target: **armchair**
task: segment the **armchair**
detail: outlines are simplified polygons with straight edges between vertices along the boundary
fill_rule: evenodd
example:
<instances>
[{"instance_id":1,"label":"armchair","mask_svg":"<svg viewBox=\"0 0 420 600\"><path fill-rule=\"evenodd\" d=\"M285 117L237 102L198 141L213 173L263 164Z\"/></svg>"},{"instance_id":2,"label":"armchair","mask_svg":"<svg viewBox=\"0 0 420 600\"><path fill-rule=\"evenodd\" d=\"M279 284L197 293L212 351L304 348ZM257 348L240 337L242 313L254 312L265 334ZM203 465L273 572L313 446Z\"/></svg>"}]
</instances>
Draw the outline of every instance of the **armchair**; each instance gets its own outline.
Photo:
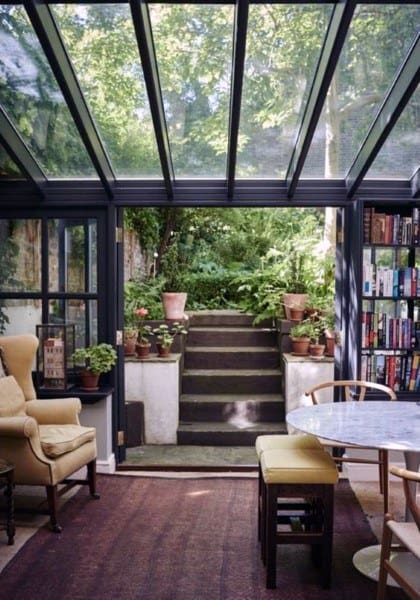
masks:
<instances>
[{"instance_id":1,"label":"armchair","mask_svg":"<svg viewBox=\"0 0 420 600\"><path fill-rule=\"evenodd\" d=\"M66 398L46 400L36 399L36 394L32 379L32 369L39 341L35 335L0 336L0 346L5 365L5 376L0 377L0 457L12 463L15 468L15 484L45 486L46 490L51 527L54 532L60 532L61 528L57 522L58 496L74 485L87 484L92 497L99 498L96 492L96 431L94 427L84 427L80 425L79 418L81 403L79 398ZM87 466L87 479L78 479L69 477L84 466Z\"/></svg>"}]
</instances>

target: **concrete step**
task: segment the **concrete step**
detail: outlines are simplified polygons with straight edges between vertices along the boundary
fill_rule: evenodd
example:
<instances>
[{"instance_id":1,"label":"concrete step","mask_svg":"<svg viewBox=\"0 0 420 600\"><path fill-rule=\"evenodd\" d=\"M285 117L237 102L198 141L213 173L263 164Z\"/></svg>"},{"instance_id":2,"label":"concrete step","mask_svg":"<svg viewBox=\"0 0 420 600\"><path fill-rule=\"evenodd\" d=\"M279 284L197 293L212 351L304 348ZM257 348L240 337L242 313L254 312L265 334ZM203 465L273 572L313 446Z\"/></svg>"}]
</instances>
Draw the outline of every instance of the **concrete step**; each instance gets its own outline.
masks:
<instances>
[{"instance_id":1,"label":"concrete step","mask_svg":"<svg viewBox=\"0 0 420 600\"><path fill-rule=\"evenodd\" d=\"M274 369L280 367L280 359L277 347L254 346L248 347L209 347L201 346L191 347L187 346L184 358L184 366L188 369L261 369Z\"/></svg>"},{"instance_id":2,"label":"concrete step","mask_svg":"<svg viewBox=\"0 0 420 600\"><path fill-rule=\"evenodd\" d=\"M255 316L251 314L240 313L239 311L231 310L208 310L210 311L189 312L190 326L195 327L199 326L204 327L243 326L241 327L252 326Z\"/></svg>"},{"instance_id":3,"label":"concrete step","mask_svg":"<svg viewBox=\"0 0 420 600\"><path fill-rule=\"evenodd\" d=\"M270 329L262 329L247 327L225 327L221 328L207 327L190 327L187 340L187 347L200 347L207 346L220 347L224 346L229 347L254 347L269 346L274 347L276 344L276 332Z\"/></svg>"},{"instance_id":4,"label":"concrete step","mask_svg":"<svg viewBox=\"0 0 420 600\"><path fill-rule=\"evenodd\" d=\"M258 394L280 393L282 377L280 369L187 369L183 371L182 380L182 394L237 394L241 393Z\"/></svg>"},{"instance_id":5,"label":"concrete step","mask_svg":"<svg viewBox=\"0 0 420 600\"><path fill-rule=\"evenodd\" d=\"M201 423L180 422L177 434L177 443L180 445L205 445L228 446L249 446L254 444L258 435L271 434L286 434L287 431L285 423L268 423L264 422L250 423L245 420L240 421L239 417L236 422L222 423L200 422Z\"/></svg>"},{"instance_id":6,"label":"concrete step","mask_svg":"<svg viewBox=\"0 0 420 600\"><path fill-rule=\"evenodd\" d=\"M245 419L250 422L257 422L261 421L278 423L280 421L284 421L285 411L283 397L279 394L183 394L180 399L180 420L192 422L196 421L219 422L227 422L232 420L236 420L240 417Z\"/></svg>"}]
</instances>

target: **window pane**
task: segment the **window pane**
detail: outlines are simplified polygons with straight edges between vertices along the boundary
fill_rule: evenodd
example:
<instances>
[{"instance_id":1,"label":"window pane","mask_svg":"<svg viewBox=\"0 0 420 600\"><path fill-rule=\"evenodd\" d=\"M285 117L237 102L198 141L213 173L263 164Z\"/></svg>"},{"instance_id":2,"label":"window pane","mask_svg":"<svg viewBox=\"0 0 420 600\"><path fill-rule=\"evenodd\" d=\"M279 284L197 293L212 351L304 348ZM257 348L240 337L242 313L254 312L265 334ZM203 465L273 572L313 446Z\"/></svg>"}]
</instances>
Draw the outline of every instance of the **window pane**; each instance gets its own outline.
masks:
<instances>
[{"instance_id":1,"label":"window pane","mask_svg":"<svg viewBox=\"0 0 420 600\"><path fill-rule=\"evenodd\" d=\"M148 101L130 9L128 3L120 5L115 4L103 5L56 5L51 7L56 17L72 59L77 75L118 177L162 177L161 170Z\"/></svg>"},{"instance_id":2,"label":"window pane","mask_svg":"<svg viewBox=\"0 0 420 600\"><path fill-rule=\"evenodd\" d=\"M238 149L237 175L241 177L285 177L297 131L308 96L331 11L331 5L320 5L262 4L250 6L247 47Z\"/></svg>"},{"instance_id":3,"label":"window pane","mask_svg":"<svg viewBox=\"0 0 420 600\"><path fill-rule=\"evenodd\" d=\"M0 263L0 292L39 292L41 288L41 221L36 219L17 220L0 219L0 251L2 259Z\"/></svg>"},{"instance_id":4,"label":"window pane","mask_svg":"<svg viewBox=\"0 0 420 600\"><path fill-rule=\"evenodd\" d=\"M95 293L97 289L97 233L96 220L76 219L55 219L48 222L49 274L49 290L70 293Z\"/></svg>"},{"instance_id":5,"label":"window pane","mask_svg":"<svg viewBox=\"0 0 420 600\"><path fill-rule=\"evenodd\" d=\"M0 102L5 108L23 138L49 177L53 178L86 176L96 177L94 169L47 61L38 40L35 36L28 18L22 6L4 6L0 6Z\"/></svg>"},{"instance_id":6,"label":"window pane","mask_svg":"<svg viewBox=\"0 0 420 600\"><path fill-rule=\"evenodd\" d=\"M316 132L301 176L309 178L343 178L350 167L364 138L400 65L410 46L420 21L420 6L396 3L387 5L371 4L358 4L328 95ZM405 172L406 165L395 162L394 170Z\"/></svg>"},{"instance_id":7,"label":"window pane","mask_svg":"<svg viewBox=\"0 0 420 600\"><path fill-rule=\"evenodd\" d=\"M0 143L0 180L9 179L24 179L25 177L16 164L11 158L2 145Z\"/></svg>"},{"instance_id":8,"label":"window pane","mask_svg":"<svg viewBox=\"0 0 420 600\"><path fill-rule=\"evenodd\" d=\"M412 98L408 103L381 149L366 176L368 178L385 178L408 179L412 176L419 165L420 116L420 88L417 89Z\"/></svg>"},{"instance_id":9,"label":"window pane","mask_svg":"<svg viewBox=\"0 0 420 600\"><path fill-rule=\"evenodd\" d=\"M233 7L224 5L152 4L150 10L161 84L175 173L179 177L226 177L227 140L232 59Z\"/></svg>"},{"instance_id":10,"label":"window pane","mask_svg":"<svg viewBox=\"0 0 420 600\"><path fill-rule=\"evenodd\" d=\"M49 303L49 323L63 323L75 325L75 348L84 347L98 342L97 300L67 299L51 299Z\"/></svg>"},{"instance_id":11,"label":"window pane","mask_svg":"<svg viewBox=\"0 0 420 600\"><path fill-rule=\"evenodd\" d=\"M15 335L31 333L35 335L36 331L36 325L41 323L42 319L42 307L40 299L5 299L0 301L0 333L6 335Z\"/></svg>"}]
</instances>

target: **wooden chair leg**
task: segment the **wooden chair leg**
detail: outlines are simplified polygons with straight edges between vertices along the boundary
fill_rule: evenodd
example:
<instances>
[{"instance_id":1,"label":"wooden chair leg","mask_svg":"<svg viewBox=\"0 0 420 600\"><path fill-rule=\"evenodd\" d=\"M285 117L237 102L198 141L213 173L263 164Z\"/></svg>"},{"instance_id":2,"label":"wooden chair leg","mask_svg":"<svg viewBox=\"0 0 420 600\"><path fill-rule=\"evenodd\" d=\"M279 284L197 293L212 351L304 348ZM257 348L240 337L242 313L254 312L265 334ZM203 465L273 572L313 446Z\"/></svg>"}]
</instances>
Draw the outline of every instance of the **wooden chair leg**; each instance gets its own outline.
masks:
<instances>
[{"instance_id":1,"label":"wooden chair leg","mask_svg":"<svg viewBox=\"0 0 420 600\"><path fill-rule=\"evenodd\" d=\"M266 522L265 527L265 550L266 572L266 585L267 589L276 589L276 572L277 550L277 489L275 485L265 485L266 506L265 509Z\"/></svg>"},{"instance_id":2,"label":"wooden chair leg","mask_svg":"<svg viewBox=\"0 0 420 600\"><path fill-rule=\"evenodd\" d=\"M57 518L58 502L58 498L57 485L47 485L46 488L47 498L50 517L50 520L52 531L59 534L62 530L61 526L58 525Z\"/></svg>"},{"instance_id":3,"label":"wooden chair leg","mask_svg":"<svg viewBox=\"0 0 420 600\"><path fill-rule=\"evenodd\" d=\"M324 486L324 507L323 514L324 518L323 529L322 552L322 563L321 567L322 579L322 584L324 588L329 588L331 584L332 558L333 532L334 508L334 488L331 484Z\"/></svg>"},{"instance_id":4,"label":"wooden chair leg","mask_svg":"<svg viewBox=\"0 0 420 600\"><path fill-rule=\"evenodd\" d=\"M383 494L384 514L388 513L389 507L389 477L388 473L389 467L389 455L387 450L381 450L379 458L380 458L380 466L379 464L380 472L380 481L382 482L381 489L381 493Z\"/></svg>"},{"instance_id":5,"label":"wooden chair leg","mask_svg":"<svg viewBox=\"0 0 420 600\"><path fill-rule=\"evenodd\" d=\"M100 498L100 496L96 491L96 459L95 459L91 461L91 462L87 464L87 473L89 489L90 493L93 498L98 499Z\"/></svg>"},{"instance_id":6,"label":"wooden chair leg","mask_svg":"<svg viewBox=\"0 0 420 600\"><path fill-rule=\"evenodd\" d=\"M377 593L376 600L385 600L385 595L387 578L388 574L385 568L385 561L389 559L391 551L392 533L386 524L386 518L383 525L383 534L381 547L380 564L379 577L377 589Z\"/></svg>"}]
</instances>

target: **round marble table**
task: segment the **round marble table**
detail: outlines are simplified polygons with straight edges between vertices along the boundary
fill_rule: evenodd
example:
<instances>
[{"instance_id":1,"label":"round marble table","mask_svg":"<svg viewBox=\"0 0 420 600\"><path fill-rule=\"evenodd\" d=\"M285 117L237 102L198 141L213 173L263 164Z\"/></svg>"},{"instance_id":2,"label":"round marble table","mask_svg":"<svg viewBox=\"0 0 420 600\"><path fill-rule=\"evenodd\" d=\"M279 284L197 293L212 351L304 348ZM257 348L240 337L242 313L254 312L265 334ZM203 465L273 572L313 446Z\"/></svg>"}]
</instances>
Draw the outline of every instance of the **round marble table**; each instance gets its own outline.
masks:
<instances>
[{"instance_id":1,"label":"round marble table","mask_svg":"<svg viewBox=\"0 0 420 600\"><path fill-rule=\"evenodd\" d=\"M302 407L288 413L286 419L289 425L301 431L334 441L351 445L367 446L378 449L398 450L404 453L406 468L413 471L418 471L420 462L420 406L418 402L394 401L369 401L359 402L347 402L327 403ZM380 546L374 546L358 551L353 558L353 562L358 570L374 580L378 580ZM412 517L407 511L406 518L411 521Z\"/></svg>"}]
</instances>

